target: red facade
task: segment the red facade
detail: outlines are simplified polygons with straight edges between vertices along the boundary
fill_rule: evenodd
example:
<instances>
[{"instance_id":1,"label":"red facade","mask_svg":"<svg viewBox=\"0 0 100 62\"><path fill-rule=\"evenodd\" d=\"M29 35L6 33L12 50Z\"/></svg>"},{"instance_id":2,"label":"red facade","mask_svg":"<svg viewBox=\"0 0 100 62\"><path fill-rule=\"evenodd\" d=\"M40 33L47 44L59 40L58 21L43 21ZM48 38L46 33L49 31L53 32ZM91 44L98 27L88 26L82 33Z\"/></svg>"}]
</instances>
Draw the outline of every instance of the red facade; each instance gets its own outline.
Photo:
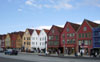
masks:
<instances>
[{"instance_id":1,"label":"red facade","mask_svg":"<svg viewBox=\"0 0 100 62\"><path fill-rule=\"evenodd\" d=\"M64 49L64 46L68 54L69 51L69 53L73 53L74 52L76 48L77 36L77 31L76 33L77 29L81 26L80 25L73 23L69 22L68 21L65 25L63 30L61 34L61 48L62 46Z\"/></svg>"},{"instance_id":2,"label":"red facade","mask_svg":"<svg viewBox=\"0 0 100 62\"><path fill-rule=\"evenodd\" d=\"M77 32L78 34L78 44L77 42L78 48L77 46L79 53L82 49L84 52L84 54L86 54L90 53L90 51L93 47L93 36L92 38L93 34L92 36L93 31L92 33L92 28L97 27L99 25L95 23L85 19L80 27Z\"/></svg>"},{"instance_id":3,"label":"red facade","mask_svg":"<svg viewBox=\"0 0 100 62\"><path fill-rule=\"evenodd\" d=\"M5 48L5 41L6 35L2 35L1 46L4 50Z\"/></svg>"},{"instance_id":4,"label":"red facade","mask_svg":"<svg viewBox=\"0 0 100 62\"><path fill-rule=\"evenodd\" d=\"M49 32L48 32L48 41L47 41L47 44L48 46L47 47L48 47L48 50L50 48L55 50L56 49L57 50L60 47L62 46L60 45L60 36L63 28L53 25ZM56 48L54 49L54 48Z\"/></svg>"}]
</instances>

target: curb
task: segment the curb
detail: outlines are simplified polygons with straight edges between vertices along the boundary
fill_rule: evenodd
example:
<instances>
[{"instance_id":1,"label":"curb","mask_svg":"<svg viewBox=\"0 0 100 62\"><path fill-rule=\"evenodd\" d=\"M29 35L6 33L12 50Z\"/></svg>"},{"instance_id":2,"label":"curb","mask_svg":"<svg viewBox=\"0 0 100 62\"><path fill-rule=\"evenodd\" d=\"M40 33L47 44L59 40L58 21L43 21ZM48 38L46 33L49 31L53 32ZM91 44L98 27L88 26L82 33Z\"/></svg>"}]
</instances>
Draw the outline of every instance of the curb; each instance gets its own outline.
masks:
<instances>
[{"instance_id":1,"label":"curb","mask_svg":"<svg viewBox=\"0 0 100 62\"><path fill-rule=\"evenodd\" d=\"M40 55L38 56L50 57L54 57L63 58L76 59L89 59L96 60L100 60L100 57L81 57L69 56L57 56L45 55Z\"/></svg>"}]
</instances>

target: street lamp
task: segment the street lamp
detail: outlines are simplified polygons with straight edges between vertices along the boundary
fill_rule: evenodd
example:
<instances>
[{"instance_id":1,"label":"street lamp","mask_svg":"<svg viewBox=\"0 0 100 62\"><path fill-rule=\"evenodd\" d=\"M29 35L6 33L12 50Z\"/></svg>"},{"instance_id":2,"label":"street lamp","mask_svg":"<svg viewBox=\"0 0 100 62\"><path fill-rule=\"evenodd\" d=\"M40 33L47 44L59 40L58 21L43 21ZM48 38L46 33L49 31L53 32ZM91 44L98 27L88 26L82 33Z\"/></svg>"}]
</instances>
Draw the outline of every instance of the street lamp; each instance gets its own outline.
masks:
<instances>
[{"instance_id":1,"label":"street lamp","mask_svg":"<svg viewBox=\"0 0 100 62\"><path fill-rule=\"evenodd\" d=\"M47 54L47 41L45 41L45 54Z\"/></svg>"}]
</instances>

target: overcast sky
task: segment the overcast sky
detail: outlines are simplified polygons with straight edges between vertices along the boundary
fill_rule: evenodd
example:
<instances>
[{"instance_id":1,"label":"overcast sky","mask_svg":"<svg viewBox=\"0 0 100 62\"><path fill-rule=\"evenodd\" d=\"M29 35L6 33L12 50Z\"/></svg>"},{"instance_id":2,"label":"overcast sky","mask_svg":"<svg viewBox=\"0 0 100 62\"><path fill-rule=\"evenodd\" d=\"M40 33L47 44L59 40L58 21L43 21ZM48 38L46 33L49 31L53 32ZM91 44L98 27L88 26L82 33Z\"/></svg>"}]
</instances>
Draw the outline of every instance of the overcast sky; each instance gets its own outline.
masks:
<instances>
[{"instance_id":1,"label":"overcast sky","mask_svg":"<svg viewBox=\"0 0 100 62\"><path fill-rule=\"evenodd\" d=\"M22 31L20 30L24 31L27 28L35 28L40 29L45 28L49 29L52 25L64 26L67 21L69 21L75 23L82 23L83 20L86 19L99 23L100 23L100 0L0 0L0 34L5 34L11 32L18 31Z\"/></svg>"}]
</instances>

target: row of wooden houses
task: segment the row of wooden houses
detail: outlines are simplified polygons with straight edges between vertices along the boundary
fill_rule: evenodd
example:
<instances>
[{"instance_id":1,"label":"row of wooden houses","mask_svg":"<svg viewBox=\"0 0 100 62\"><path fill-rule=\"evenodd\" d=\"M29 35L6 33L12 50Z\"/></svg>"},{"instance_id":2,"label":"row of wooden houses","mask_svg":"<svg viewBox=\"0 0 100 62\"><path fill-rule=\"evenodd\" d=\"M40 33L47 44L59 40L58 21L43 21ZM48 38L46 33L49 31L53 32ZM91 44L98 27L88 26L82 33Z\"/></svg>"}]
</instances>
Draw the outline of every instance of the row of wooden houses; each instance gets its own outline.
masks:
<instances>
[{"instance_id":1,"label":"row of wooden houses","mask_svg":"<svg viewBox=\"0 0 100 62\"><path fill-rule=\"evenodd\" d=\"M94 36L95 32L94 33L95 29L95 28L100 27L100 25L97 23L95 23L86 19L84 19L83 23L81 25L74 23L70 22L66 22L65 26L63 27L64 28L53 25L50 30L45 29L41 30L33 29L26 29L26 31L24 32L17 32L9 33L5 35L0 35L1 43L1 47L5 49L8 48L14 48L24 51L39 52L47 52L47 51L51 53L55 53L59 51L61 52L59 53L73 54L77 52L83 52L85 54L90 54L91 50L91 49L95 48L93 46L95 42L98 42L98 45L100 45L100 40L96 41L94 37L96 36ZM100 47L97 48L95 47L97 49L96 51L100 53ZM100 30L97 31L100 32ZM99 37L100 39L100 36Z\"/></svg>"}]
</instances>

